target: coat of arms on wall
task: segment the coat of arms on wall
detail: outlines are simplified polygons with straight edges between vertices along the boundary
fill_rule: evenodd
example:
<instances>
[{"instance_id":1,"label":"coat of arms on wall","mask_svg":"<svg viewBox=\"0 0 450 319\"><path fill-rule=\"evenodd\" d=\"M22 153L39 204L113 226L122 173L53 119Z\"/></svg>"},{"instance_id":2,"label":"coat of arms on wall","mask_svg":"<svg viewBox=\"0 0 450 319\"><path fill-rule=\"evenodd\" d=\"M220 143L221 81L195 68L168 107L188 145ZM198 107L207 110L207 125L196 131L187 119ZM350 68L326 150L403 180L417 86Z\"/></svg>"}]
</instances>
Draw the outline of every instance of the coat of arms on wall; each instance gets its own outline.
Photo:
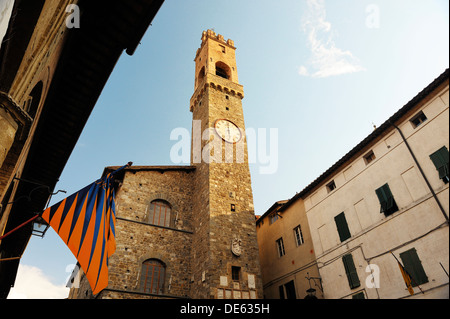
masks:
<instances>
[{"instance_id":1,"label":"coat of arms on wall","mask_svg":"<svg viewBox=\"0 0 450 319\"><path fill-rule=\"evenodd\" d=\"M241 255L242 251L242 241L240 238L236 237L234 237L232 241L231 248L232 253L236 256L238 257Z\"/></svg>"}]
</instances>

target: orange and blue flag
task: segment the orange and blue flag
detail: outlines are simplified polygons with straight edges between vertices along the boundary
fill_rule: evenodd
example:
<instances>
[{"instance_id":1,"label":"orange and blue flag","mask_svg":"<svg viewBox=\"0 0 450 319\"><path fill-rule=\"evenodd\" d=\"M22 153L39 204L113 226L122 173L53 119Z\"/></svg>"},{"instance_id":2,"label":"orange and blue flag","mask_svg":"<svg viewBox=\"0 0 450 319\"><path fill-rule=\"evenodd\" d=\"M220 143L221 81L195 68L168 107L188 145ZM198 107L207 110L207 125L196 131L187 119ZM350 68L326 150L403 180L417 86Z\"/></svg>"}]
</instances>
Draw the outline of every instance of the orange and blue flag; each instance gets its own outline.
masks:
<instances>
[{"instance_id":1,"label":"orange and blue flag","mask_svg":"<svg viewBox=\"0 0 450 319\"><path fill-rule=\"evenodd\" d=\"M121 170L131 165L131 162L89 185L58 203L48 208L43 212L42 217L58 234L68 247L77 259L87 278L94 294L98 293L108 286L108 259L115 251L116 246L115 241L115 193L113 185L114 175Z\"/></svg>"}]
</instances>

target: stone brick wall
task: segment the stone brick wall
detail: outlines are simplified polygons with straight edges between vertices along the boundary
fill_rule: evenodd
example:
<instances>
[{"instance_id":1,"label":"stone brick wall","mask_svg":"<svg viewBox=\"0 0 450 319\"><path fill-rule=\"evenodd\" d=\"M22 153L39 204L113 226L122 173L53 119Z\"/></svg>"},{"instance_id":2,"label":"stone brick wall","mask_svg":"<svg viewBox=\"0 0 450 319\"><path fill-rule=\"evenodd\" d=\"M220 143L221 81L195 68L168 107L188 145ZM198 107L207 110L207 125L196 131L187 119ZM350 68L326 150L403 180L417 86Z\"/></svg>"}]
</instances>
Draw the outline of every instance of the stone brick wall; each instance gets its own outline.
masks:
<instances>
[{"instance_id":1,"label":"stone brick wall","mask_svg":"<svg viewBox=\"0 0 450 319\"><path fill-rule=\"evenodd\" d=\"M191 268L190 262L193 231L192 220L192 210L193 180L195 168L191 167L177 167L139 167L127 169L116 195L116 251L109 260L109 283L108 288L101 292L97 298L131 299L145 299L186 297L190 295ZM157 259L165 265L165 273L163 293L159 295L145 293L141 287L140 280L142 264L149 259ZM177 218L172 227L167 227L152 225L147 220L149 204L158 198L169 202L172 208L171 215ZM79 298L92 298L89 286L84 278L77 293L72 296Z\"/></svg>"},{"instance_id":2,"label":"stone brick wall","mask_svg":"<svg viewBox=\"0 0 450 319\"><path fill-rule=\"evenodd\" d=\"M192 234L188 233L145 224L138 223L119 218L116 225L116 234L117 246L115 254L110 258L109 277L110 283L107 289L115 289L133 292L144 292L140 286L140 273L143 262L149 259L157 259L163 262L166 267L163 295L185 296L189 296L190 251Z\"/></svg>"},{"instance_id":3,"label":"stone brick wall","mask_svg":"<svg viewBox=\"0 0 450 319\"><path fill-rule=\"evenodd\" d=\"M192 231L192 200L193 190L192 183L195 168L191 167L179 168L175 166L173 167L149 167L142 169L133 169L127 170L122 185L117 193L116 198L117 216L130 220L145 223L149 205L151 201L158 199L166 200L172 207L172 212L173 216L178 216L175 228L179 230L183 230Z\"/></svg>"}]
</instances>

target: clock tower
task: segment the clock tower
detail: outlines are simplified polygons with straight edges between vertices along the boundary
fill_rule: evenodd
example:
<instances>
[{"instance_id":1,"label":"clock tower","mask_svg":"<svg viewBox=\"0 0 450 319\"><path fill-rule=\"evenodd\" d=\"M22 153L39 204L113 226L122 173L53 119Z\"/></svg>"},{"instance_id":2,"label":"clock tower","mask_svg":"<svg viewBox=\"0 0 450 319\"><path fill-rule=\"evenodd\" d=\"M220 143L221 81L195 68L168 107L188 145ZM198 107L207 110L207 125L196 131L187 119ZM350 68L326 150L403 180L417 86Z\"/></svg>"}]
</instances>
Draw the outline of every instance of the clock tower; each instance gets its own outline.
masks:
<instances>
[{"instance_id":1,"label":"clock tower","mask_svg":"<svg viewBox=\"0 0 450 319\"><path fill-rule=\"evenodd\" d=\"M194 93L190 101L190 110L193 114L191 157L191 165L196 167L194 182L195 191L193 195L193 221L194 233L191 254L192 281L191 288L191 298L262 298L262 287L251 182L249 167L242 102L244 96L243 86L239 85L234 43L211 30L203 31L201 47L197 50L195 58L195 86Z\"/></svg>"}]
</instances>

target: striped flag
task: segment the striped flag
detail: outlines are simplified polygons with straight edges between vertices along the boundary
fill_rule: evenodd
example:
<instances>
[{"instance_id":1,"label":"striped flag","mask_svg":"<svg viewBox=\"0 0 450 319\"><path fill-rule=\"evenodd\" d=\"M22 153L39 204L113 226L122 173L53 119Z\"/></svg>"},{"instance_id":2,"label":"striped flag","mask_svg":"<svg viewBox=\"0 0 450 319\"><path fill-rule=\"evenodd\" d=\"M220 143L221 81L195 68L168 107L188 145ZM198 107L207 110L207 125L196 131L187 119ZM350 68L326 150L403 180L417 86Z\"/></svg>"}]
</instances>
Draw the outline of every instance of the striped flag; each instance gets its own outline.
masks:
<instances>
[{"instance_id":1,"label":"striped flag","mask_svg":"<svg viewBox=\"0 0 450 319\"><path fill-rule=\"evenodd\" d=\"M66 244L77 259L87 278L94 294L98 293L108 286L108 259L115 251L116 246L115 241L115 210L113 180L113 175L132 164L131 162L113 172L89 185L58 203L48 208L43 212L42 217L58 234Z\"/></svg>"},{"instance_id":2,"label":"striped flag","mask_svg":"<svg viewBox=\"0 0 450 319\"><path fill-rule=\"evenodd\" d=\"M404 281L408 290L410 294L410 295L414 295L414 291L412 285L412 279L408 272L406 270L400 263L397 259L397 261L398 265L402 274Z\"/></svg>"}]
</instances>

